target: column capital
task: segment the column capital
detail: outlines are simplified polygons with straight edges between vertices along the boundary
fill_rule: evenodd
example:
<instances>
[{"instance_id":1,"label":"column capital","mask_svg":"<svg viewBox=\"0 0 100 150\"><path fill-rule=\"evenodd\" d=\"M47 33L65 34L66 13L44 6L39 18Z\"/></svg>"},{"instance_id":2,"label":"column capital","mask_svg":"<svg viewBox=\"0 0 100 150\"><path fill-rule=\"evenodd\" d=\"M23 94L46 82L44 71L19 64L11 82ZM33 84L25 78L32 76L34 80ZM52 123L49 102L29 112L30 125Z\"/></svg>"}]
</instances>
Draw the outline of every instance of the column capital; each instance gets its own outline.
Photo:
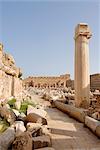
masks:
<instances>
[{"instance_id":1,"label":"column capital","mask_svg":"<svg viewBox=\"0 0 100 150\"><path fill-rule=\"evenodd\" d=\"M76 26L75 31L75 35L74 39L77 39L79 35L80 36L86 36L87 39L90 39L92 35L91 31L88 25L89 24L84 23L80 23Z\"/></svg>"}]
</instances>

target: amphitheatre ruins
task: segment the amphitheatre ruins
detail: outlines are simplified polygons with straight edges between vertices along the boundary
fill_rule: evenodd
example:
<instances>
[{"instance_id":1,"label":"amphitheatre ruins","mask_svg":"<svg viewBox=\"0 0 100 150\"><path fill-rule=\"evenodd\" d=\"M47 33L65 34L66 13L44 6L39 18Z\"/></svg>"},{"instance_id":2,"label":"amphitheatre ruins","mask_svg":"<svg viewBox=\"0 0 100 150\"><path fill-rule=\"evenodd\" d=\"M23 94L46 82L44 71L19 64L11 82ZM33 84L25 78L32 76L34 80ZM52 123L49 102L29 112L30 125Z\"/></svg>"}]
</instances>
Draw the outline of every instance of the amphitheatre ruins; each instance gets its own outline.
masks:
<instances>
[{"instance_id":1,"label":"amphitheatre ruins","mask_svg":"<svg viewBox=\"0 0 100 150\"><path fill-rule=\"evenodd\" d=\"M42 76L38 77L30 76L22 80L22 72L20 68L16 66L14 59L11 55L5 53L4 48L2 44L0 44L0 150L99 150L100 148L100 90L100 73L89 75L89 41L92 36L90 28L87 23L80 23L76 26L74 38L75 42L75 58L74 71L75 73L73 81L70 77L70 74L66 74L57 76Z\"/></svg>"}]
</instances>

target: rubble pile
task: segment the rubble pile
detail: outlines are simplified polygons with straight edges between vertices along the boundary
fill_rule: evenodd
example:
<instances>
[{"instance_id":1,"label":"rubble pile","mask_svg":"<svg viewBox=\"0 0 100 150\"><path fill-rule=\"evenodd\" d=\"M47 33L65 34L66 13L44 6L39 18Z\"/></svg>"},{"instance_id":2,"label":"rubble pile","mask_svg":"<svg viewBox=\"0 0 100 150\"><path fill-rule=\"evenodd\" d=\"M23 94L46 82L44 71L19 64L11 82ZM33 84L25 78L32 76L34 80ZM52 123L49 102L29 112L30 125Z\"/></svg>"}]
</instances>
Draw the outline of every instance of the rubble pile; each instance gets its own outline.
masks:
<instances>
[{"instance_id":1,"label":"rubble pile","mask_svg":"<svg viewBox=\"0 0 100 150\"><path fill-rule=\"evenodd\" d=\"M97 90L96 89L94 93L93 91L93 98L91 100L90 106L88 110L89 110L89 116L94 117L92 118L96 119L100 121L100 92Z\"/></svg>"},{"instance_id":2,"label":"rubble pile","mask_svg":"<svg viewBox=\"0 0 100 150\"><path fill-rule=\"evenodd\" d=\"M75 90L72 90L69 86L69 88L51 89L36 89L34 90L36 93L37 94L42 98L53 103L53 101L58 101L62 102L66 104L73 105L75 106ZM96 90L93 92L90 91L90 106L87 111L87 115L95 119L100 121L100 94L99 90Z\"/></svg>"},{"instance_id":3,"label":"rubble pile","mask_svg":"<svg viewBox=\"0 0 100 150\"><path fill-rule=\"evenodd\" d=\"M47 125L47 121L46 116L47 114L45 110L41 107L40 107L31 100L31 96L28 100L24 97L26 99L20 101L18 101L13 97L11 97L7 100L2 100L0 104L0 150L32 150L40 148L49 147L47 148L51 147L51 143L50 132ZM26 93L26 97L28 96ZM25 92L24 90L23 93Z\"/></svg>"}]
</instances>

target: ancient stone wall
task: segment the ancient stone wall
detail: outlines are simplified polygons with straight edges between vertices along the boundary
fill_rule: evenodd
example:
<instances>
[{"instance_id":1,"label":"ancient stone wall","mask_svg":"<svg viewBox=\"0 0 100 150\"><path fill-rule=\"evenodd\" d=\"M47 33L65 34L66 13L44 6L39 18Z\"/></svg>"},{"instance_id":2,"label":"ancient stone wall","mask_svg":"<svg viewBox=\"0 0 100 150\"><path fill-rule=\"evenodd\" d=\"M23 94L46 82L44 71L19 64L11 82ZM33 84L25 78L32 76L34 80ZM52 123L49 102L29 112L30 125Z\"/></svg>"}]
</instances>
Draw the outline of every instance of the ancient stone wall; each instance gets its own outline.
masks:
<instances>
[{"instance_id":1,"label":"ancient stone wall","mask_svg":"<svg viewBox=\"0 0 100 150\"><path fill-rule=\"evenodd\" d=\"M52 77L29 77L25 79L24 80L23 82L24 86L31 86L41 88L53 88L66 87L67 85L67 81L70 80L70 75L68 74L64 74L66 75L62 75L57 77L56 76Z\"/></svg>"},{"instance_id":2,"label":"ancient stone wall","mask_svg":"<svg viewBox=\"0 0 100 150\"><path fill-rule=\"evenodd\" d=\"M22 80L20 79L22 72L21 74L20 68L17 68L15 64L15 62L12 56L8 54L4 53L3 49L3 45L1 43L0 45L0 99L5 98L9 98L7 97L13 96L17 97L22 90Z\"/></svg>"},{"instance_id":3,"label":"ancient stone wall","mask_svg":"<svg viewBox=\"0 0 100 150\"><path fill-rule=\"evenodd\" d=\"M74 89L74 80L72 80L70 79L70 75L67 74L67 76L66 74L64 79L62 75L58 77L54 76L56 77L29 77L23 80L23 85L36 87L46 87L47 89L47 85L50 89L51 85L53 88L54 86L57 87L61 87L61 82L63 87L65 82L65 87L72 87L70 88ZM100 91L100 74L92 74L94 75L90 75L90 89L92 90L99 89Z\"/></svg>"},{"instance_id":4,"label":"ancient stone wall","mask_svg":"<svg viewBox=\"0 0 100 150\"><path fill-rule=\"evenodd\" d=\"M100 73L96 74L90 75L90 84L91 90L95 90L96 89L100 90Z\"/></svg>"}]
</instances>

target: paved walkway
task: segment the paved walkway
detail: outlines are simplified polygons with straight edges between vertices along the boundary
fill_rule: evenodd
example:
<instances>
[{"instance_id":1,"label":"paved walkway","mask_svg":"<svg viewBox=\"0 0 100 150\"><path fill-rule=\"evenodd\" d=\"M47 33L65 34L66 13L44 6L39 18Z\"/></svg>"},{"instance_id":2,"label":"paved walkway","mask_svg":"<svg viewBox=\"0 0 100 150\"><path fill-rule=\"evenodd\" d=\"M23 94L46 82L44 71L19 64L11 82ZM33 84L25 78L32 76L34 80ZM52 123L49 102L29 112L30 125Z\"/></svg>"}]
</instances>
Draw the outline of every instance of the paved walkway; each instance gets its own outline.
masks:
<instances>
[{"instance_id":1,"label":"paved walkway","mask_svg":"<svg viewBox=\"0 0 100 150\"><path fill-rule=\"evenodd\" d=\"M71 118L67 115L55 108L49 108L47 109L48 115L48 122L49 126L51 129L52 143L52 147L56 149L54 150L100 150L100 141L92 132L88 130L90 129L85 128L82 123L80 123Z\"/></svg>"}]
</instances>

